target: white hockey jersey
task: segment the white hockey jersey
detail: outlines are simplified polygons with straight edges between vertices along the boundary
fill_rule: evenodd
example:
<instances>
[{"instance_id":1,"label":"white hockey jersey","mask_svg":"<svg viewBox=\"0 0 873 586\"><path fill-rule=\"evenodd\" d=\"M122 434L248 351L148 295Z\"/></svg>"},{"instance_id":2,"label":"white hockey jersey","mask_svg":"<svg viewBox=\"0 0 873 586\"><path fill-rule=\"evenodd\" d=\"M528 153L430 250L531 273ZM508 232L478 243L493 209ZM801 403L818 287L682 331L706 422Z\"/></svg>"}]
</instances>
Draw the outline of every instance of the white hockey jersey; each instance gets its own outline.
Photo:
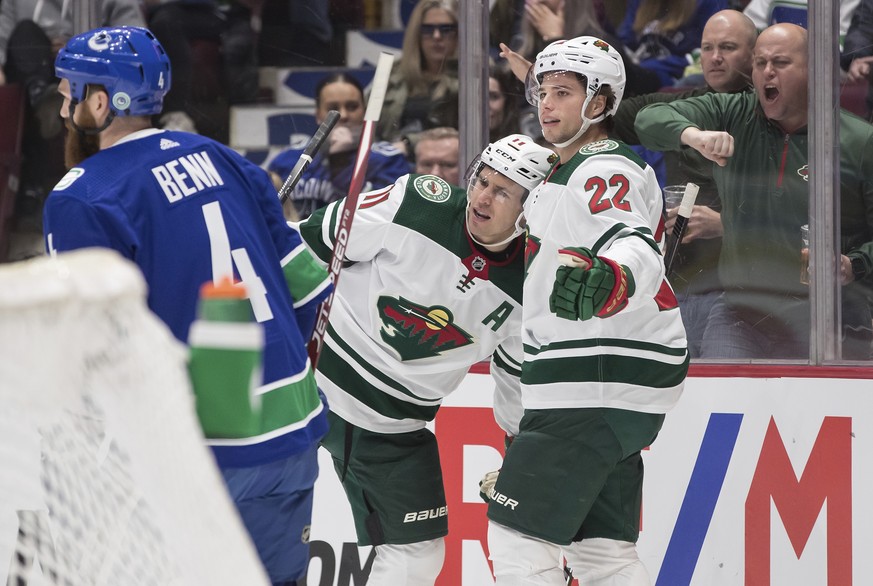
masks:
<instances>
[{"instance_id":1,"label":"white hockey jersey","mask_svg":"<svg viewBox=\"0 0 873 586\"><path fill-rule=\"evenodd\" d=\"M410 174L402 177L391 187L361 195L345 253L346 265L342 270L317 371L317 382L328 398L329 407L342 418L362 428L386 434L417 430L433 419L443 398L458 386L472 364L487 359L502 341L519 334L521 323L521 294L523 274L523 240L520 236L501 254L490 253L473 244L465 228L466 193L435 176ZM304 240L321 260L329 262L344 199L319 210L298 226ZM517 376L521 365L500 361Z\"/></svg>"},{"instance_id":2,"label":"white hockey jersey","mask_svg":"<svg viewBox=\"0 0 873 586\"><path fill-rule=\"evenodd\" d=\"M522 403L525 409L607 407L663 414L679 400L689 363L685 334L675 296L665 278L663 260L655 234L660 238L662 200L654 171L624 144L610 139L588 144L568 161L557 167L547 181L532 192L524 207L529 229L526 253L526 274L524 284ZM606 257L628 267L635 281L635 290L624 309L611 317L574 321L557 317L548 307L559 264L558 250L567 247L586 247L598 256Z\"/></svg>"}]
</instances>

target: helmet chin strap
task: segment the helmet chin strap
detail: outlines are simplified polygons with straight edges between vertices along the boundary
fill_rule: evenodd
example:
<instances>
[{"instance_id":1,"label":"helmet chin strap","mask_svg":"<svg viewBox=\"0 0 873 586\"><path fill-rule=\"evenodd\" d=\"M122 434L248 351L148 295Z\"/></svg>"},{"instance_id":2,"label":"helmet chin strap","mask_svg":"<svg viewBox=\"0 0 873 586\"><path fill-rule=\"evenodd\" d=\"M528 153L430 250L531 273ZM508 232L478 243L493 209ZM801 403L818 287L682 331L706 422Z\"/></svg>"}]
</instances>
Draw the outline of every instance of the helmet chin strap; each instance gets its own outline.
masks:
<instances>
[{"instance_id":1,"label":"helmet chin strap","mask_svg":"<svg viewBox=\"0 0 873 586\"><path fill-rule=\"evenodd\" d=\"M80 134L91 135L95 135L105 130L112 122L115 116L114 112L110 109L103 124L99 127L95 128L83 128L74 122L74 111L79 102L71 98L68 110L68 117L71 127Z\"/></svg>"},{"instance_id":2,"label":"helmet chin strap","mask_svg":"<svg viewBox=\"0 0 873 586\"><path fill-rule=\"evenodd\" d=\"M559 148L564 148L572 144L584 134L592 124L600 122L605 119L605 113L593 119L587 118L585 115L589 104L594 96L592 95L588 95L583 105L581 114L582 124L580 128L574 136L568 140L560 143L552 143Z\"/></svg>"}]
</instances>

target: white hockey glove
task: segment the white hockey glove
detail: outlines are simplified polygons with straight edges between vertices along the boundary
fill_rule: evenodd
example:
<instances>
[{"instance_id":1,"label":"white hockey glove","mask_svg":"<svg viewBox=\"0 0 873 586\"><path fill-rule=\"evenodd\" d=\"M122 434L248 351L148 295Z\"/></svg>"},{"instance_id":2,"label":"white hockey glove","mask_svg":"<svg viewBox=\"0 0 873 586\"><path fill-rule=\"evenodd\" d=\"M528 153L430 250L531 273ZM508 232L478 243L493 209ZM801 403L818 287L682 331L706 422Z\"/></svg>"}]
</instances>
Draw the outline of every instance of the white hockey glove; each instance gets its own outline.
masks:
<instances>
[{"instance_id":1,"label":"white hockey glove","mask_svg":"<svg viewBox=\"0 0 873 586\"><path fill-rule=\"evenodd\" d=\"M486 503L490 502L498 476L499 470L487 472L479 482L480 496Z\"/></svg>"}]
</instances>

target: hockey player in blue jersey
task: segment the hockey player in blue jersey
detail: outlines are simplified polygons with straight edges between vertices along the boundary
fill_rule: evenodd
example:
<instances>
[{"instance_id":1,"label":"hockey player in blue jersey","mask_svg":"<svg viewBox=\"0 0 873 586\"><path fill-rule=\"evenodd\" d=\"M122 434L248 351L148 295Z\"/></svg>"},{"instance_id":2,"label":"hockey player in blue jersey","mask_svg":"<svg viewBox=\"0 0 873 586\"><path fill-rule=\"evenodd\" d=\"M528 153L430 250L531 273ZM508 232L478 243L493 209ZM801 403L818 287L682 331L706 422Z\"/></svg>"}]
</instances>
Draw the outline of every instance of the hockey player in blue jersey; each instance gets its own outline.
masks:
<instances>
[{"instance_id":1,"label":"hockey player in blue jersey","mask_svg":"<svg viewBox=\"0 0 873 586\"><path fill-rule=\"evenodd\" d=\"M346 196L351 180L357 146L362 128L365 109L363 89L358 81L347 73L336 73L323 78L316 87L316 121L320 124L332 109L340 113L339 123L328 137L328 144L316 155L289 197L300 219L305 218L317 209ZM399 177L411 172L411 165L399 149L388 142L378 142L372 145L367 167L363 191L389 186ZM280 186L303 152L304 144L294 144L288 149L278 154L268 165L268 171L277 174Z\"/></svg>"},{"instance_id":2,"label":"hockey player in blue jersey","mask_svg":"<svg viewBox=\"0 0 873 586\"><path fill-rule=\"evenodd\" d=\"M134 27L96 29L72 38L58 54L55 67L64 101L61 114L68 126L66 154L69 171L46 200L44 219L45 246L50 254L91 246L112 248L139 265L149 286L148 305L165 322L180 341L187 341L202 283L229 277L244 284L254 317L265 331L262 378L253 398L261 403L261 420L256 430L247 434L214 434L208 438L231 494L273 583L291 586L304 577L308 560L308 540L313 487L317 472L316 447L327 428L326 409L318 391L305 350L317 305L331 290L327 276L307 252L297 233L286 225L276 193L266 173L225 146L194 134L153 129L149 118L160 111L171 80L170 62L150 31Z\"/></svg>"}]
</instances>

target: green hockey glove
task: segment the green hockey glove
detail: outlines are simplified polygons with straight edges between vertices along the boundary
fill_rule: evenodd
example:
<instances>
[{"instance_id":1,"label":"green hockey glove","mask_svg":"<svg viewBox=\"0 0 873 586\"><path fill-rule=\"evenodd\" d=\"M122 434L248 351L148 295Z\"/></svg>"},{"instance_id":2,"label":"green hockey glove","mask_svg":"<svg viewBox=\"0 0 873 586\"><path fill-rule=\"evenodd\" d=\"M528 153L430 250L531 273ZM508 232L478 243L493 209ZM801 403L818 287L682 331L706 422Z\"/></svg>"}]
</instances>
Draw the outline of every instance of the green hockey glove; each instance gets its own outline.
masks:
<instances>
[{"instance_id":1,"label":"green hockey glove","mask_svg":"<svg viewBox=\"0 0 873 586\"><path fill-rule=\"evenodd\" d=\"M556 273L556 279L550 299L550 310L559 317L571 320L587 320L593 317L605 318L616 314L625 307L635 288L633 276L628 268L604 257L596 257L588 249L580 247L571 247L559 250L564 266L559 267Z\"/></svg>"}]
</instances>

